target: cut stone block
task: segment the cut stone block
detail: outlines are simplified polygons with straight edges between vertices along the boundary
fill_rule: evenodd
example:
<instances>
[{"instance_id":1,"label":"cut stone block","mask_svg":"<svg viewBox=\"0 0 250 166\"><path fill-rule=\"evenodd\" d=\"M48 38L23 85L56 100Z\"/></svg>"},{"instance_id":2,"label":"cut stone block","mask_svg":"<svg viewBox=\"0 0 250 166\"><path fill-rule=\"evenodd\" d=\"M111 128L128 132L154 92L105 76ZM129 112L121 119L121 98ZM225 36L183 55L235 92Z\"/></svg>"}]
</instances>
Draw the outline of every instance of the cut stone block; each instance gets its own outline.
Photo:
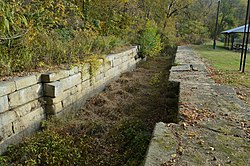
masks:
<instances>
[{"instance_id":1,"label":"cut stone block","mask_svg":"<svg viewBox=\"0 0 250 166\"><path fill-rule=\"evenodd\" d=\"M0 126L3 126L15 121L18 117L17 116L15 112L13 111L6 111L8 112L1 113L0 116Z\"/></svg>"},{"instance_id":2,"label":"cut stone block","mask_svg":"<svg viewBox=\"0 0 250 166\"><path fill-rule=\"evenodd\" d=\"M178 146L176 139L174 135L171 131L171 130L165 123L161 122L159 123L157 123L154 130L153 137L151 140L147 154L144 166L158 166L162 165L165 161L169 161L171 159L171 155L175 154Z\"/></svg>"},{"instance_id":3,"label":"cut stone block","mask_svg":"<svg viewBox=\"0 0 250 166\"><path fill-rule=\"evenodd\" d=\"M95 82L100 82L98 81L103 80L105 75L103 74L105 73L102 73L95 76Z\"/></svg>"},{"instance_id":4,"label":"cut stone block","mask_svg":"<svg viewBox=\"0 0 250 166\"><path fill-rule=\"evenodd\" d=\"M92 76L88 73L82 73L82 81L85 81L90 79L91 77Z\"/></svg>"},{"instance_id":5,"label":"cut stone block","mask_svg":"<svg viewBox=\"0 0 250 166\"><path fill-rule=\"evenodd\" d=\"M4 140L12 135L13 135L13 129L12 131L13 127L13 122L9 123L5 125L0 127L0 143Z\"/></svg>"},{"instance_id":6,"label":"cut stone block","mask_svg":"<svg viewBox=\"0 0 250 166\"><path fill-rule=\"evenodd\" d=\"M66 90L71 88L81 83L82 81L81 73L80 73L73 75L63 79L60 81L62 86L63 86L63 90Z\"/></svg>"},{"instance_id":7,"label":"cut stone block","mask_svg":"<svg viewBox=\"0 0 250 166\"><path fill-rule=\"evenodd\" d=\"M32 76L19 77L15 78L14 81L16 85L16 88L17 90L25 88L30 86L33 85L37 84L37 77L34 75L30 75Z\"/></svg>"},{"instance_id":8,"label":"cut stone block","mask_svg":"<svg viewBox=\"0 0 250 166\"><path fill-rule=\"evenodd\" d=\"M40 99L33 101L21 106L14 109L11 111L15 111L18 117L22 117L28 114L36 109L40 107L42 107L43 104L38 100Z\"/></svg>"},{"instance_id":9,"label":"cut stone block","mask_svg":"<svg viewBox=\"0 0 250 166\"><path fill-rule=\"evenodd\" d=\"M79 67L76 66L74 67L73 68L69 70L69 74L70 76L78 73L79 71Z\"/></svg>"},{"instance_id":10,"label":"cut stone block","mask_svg":"<svg viewBox=\"0 0 250 166\"><path fill-rule=\"evenodd\" d=\"M9 100L10 108L14 108L16 107L24 104L39 98L43 96L42 84L37 84L32 86L31 86L27 88L23 89L20 90L10 94L9 96Z\"/></svg>"},{"instance_id":11,"label":"cut stone block","mask_svg":"<svg viewBox=\"0 0 250 166\"><path fill-rule=\"evenodd\" d=\"M104 72L105 72L112 68L112 66L111 61L106 61L108 62L105 62L104 68Z\"/></svg>"},{"instance_id":12,"label":"cut stone block","mask_svg":"<svg viewBox=\"0 0 250 166\"><path fill-rule=\"evenodd\" d=\"M13 81L1 81L0 84L0 96L3 96L11 93L15 91L16 91L16 89L15 82Z\"/></svg>"},{"instance_id":13,"label":"cut stone block","mask_svg":"<svg viewBox=\"0 0 250 166\"><path fill-rule=\"evenodd\" d=\"M60 70L59 72L51 73L42 74L42 82L47 83L57 81L63 78L64 78L68 77L70 72L68 71L70 70Z\"/></svg>"},{"instance_id":14,"label":"cut stone block","mask_svg":"<svg viewBox=\"0 0 250 166\"><path fill-rule=\"evenodd\" d=\"M61 82L57 81L56 82L50 83L45 83L44 86L44 95L47 97L54 97L52 98L60 96L63 92L64 88L63 90L63 86Z\"/></svg>"},{"instance_id":15,"label":"cut stone block","mask_svg":"<svg viewBox=\"0 0 250 166\"><path fill-rule=\"evenodd\" d=\"M113 66L111 67L114 67L119 66L122 62L122 60L120 59L114 59L113 62Z\"/></svg>"},{"instance_id":16,"label":"cut stone block","mask_svg":"<svg viewBox=\"0 0 250 166\"><path fill-rule=\"evenodd\" d=\"M91 85L91 84L90 80L87 80L81 83L82 89L82 91L90 87Z\"/></svg>"},{"instance_id":17,"label":"cut stone block","mask_svg":"<svg viewBox=\"0 0 250 166\"><path fill-rule=\"evenodd\" d=\"M50 105L46 105L45 109L46 107L46 111L47 115L55 115L62 111L63 109L63 107L62 102L58 102L60 103Z\"/></svg>"},{"instance_id":18,"label":"cut stone block","mask_svg":"<svg viewBox=\"0 0 250 166\"><path fill-rule=\"evenodd\" d=\"M9 108L8 98L7 95L5 96L0 97L0 113L1 113L8 110Z\"/></svg>"},{"instance_id":19,"label":"cut stone block","mask_svg":"<svg viewBox=\"0 0 250 166\"><path fill-rule=\"evenodd\" d=\"M28 114L22 117L17 119L17 120L13 122L13 131L15 134L20 132L29 127L35 124L39 124L42 120L45 120L45 110L41 107L34 110Z\"/></svg>"},{"instance_id":20,"label":"cut stone block","mask_svg":"<svg viewBox=\"0 0 250 166\"><path fill-rule=\"evenodd\" d=\"M44 99L47 105L49 105L56 104L60 102L66 98L70 95L70 90L67 90L63 92L58 96L54 98L55 97L44 97Z\"/></svg>"}]
</instances>

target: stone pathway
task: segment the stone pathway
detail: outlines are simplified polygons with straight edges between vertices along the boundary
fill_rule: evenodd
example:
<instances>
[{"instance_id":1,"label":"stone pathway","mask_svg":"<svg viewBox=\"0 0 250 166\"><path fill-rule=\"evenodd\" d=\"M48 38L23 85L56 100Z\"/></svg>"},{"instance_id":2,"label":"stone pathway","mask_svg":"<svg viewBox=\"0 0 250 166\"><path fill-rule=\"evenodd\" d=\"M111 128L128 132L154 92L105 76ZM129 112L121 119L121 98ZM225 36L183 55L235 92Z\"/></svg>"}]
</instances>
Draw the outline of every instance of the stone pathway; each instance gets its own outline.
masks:
<instances>
[{"instance_id":1,"label":"stone pathway","mask_svg":"<svg viewBox=\"0 0 250 166\"><path fill-rule=\"evenodd\" d=\"M250 166L250 108L245 105L237 96L233 88L217 84L208 76L208 72L205 65L200 58L196 56L194 52L189 48L181 45L178 49L175 61L177 65L172 67L170 77L170 81L180 82L180 97L179 102L180 120L180 124L165 124L161 122L156 125L145 162L145 166L170 165L176 165L180 166L184 165L193 166L207 165L211 166L222 165L229 165Z\"/></svg>"}]
</instances>

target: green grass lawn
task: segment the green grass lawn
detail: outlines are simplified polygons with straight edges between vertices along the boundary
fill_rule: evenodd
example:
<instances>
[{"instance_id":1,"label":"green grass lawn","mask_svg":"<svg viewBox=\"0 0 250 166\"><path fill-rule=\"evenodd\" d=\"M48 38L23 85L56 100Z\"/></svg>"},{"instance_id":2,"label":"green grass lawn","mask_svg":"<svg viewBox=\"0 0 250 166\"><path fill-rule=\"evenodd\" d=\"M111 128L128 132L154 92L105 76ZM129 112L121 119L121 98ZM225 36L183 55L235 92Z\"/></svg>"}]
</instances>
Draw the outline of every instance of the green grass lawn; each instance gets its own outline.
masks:
<instances>
[{"instance_id":1,"label":"green grass lawn","mask_svg":"<svg viewBox=\"0 0 250 166\"><path fill-rule=\"evenodd\" d=\"M192 47L198 55L207 61L211 67L215 69L214 72L215 72L214 79L221 83L229 84L232 85L236 86L241 85L248 87L250 87L250 53L247 54L247 57L245 69L245 73L243 73L239 72L240 58L241 52L239 51L235 51L229 50L224 48L222 42L217 42L217 46L216 49L213 49L212 44L214 43L210 42L203 45L193 45Z\"/></svg>"}]
</instances>

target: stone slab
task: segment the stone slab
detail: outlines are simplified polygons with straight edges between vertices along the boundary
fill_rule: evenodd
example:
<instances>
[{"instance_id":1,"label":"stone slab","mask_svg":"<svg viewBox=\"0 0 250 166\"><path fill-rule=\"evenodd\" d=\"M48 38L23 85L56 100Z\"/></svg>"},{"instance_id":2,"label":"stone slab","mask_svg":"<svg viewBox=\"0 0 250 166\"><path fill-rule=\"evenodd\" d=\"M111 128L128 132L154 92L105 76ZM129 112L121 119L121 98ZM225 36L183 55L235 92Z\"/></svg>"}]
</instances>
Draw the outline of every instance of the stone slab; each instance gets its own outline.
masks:
<instances>
[{"instance_id":1,"label":"stone slab","mask_svg":"<svg viewBox=\"0 0 250 166\"><path fill-rule=\"evenodd\" d=\"M178 146L176 139L174 135L171 131L171 127L168 127L166 123L160 122L161 123L157 123L154 130L153 136L150 143L149 148L147 153L145 162L144 166L161 166L164 162L169 160L170 158L171 160L171 155L172 155L176 154L176 150ZM171 124L173 125L177 125L175 124ZM171 126L171 125L170 123L169 126Z\"/></svg>"},{"instance_id":2,"label":"stone slab","mask_svg":"<svg viewBox=\"0 0 250 166\"><path fill-rule=\"evenodd\" d=\"M47 83L48 83L60 80L61 79L68 77L70 74L69 70L59 70L61 71L55 72L42 74L42 82Z\"/></svg>"},{"instance_id":3,"label":"stone slab","mask_svg":"<svg viewBox=\"0 0 250 166\"><path fill-rule=\"evenodd\" d=\"M0 97L0 113L4 113L3 112L8 110L9 108L8 98L6 94L5 96Z\"/></svg>"},{"instance_id":4,"label":"stone slab","mask_svg":"<svg viewBox=\"0 0 250 166\"><path fill-rule=\"evenodd\" d=\"M42 84L37 84L32 86L31 86L27 88L23 89L20 90L10 94L8 97L9 97L9 102L10 108L14 108L18 106L20 106L24 104L39 98L42 97L43 93L43 91Z\"/></svg>"},{"instance_id":5,"label":"stone slab","mask_svg":"<svg viewBox=\"0 0 250 166\"><path fill-rule=\"evenodd\" d=\"M14 79L14 80L16 87L17 90L25 88L30 86L33 85L37 84L37 79L36 75L30 75L32 76L18 77Z\"/></svg>"},{"instance_id":6,"label":"stone slab","mask_svg":"<svg viewBox=\"0 0 250 166\"><path fill-rule=\"evenodd\" d=\"M0 96L3 96L11 93L15 91L16 91L16 89L15 82L13 81L1 81L0 84Z\"/></svg>"}]
</instances>

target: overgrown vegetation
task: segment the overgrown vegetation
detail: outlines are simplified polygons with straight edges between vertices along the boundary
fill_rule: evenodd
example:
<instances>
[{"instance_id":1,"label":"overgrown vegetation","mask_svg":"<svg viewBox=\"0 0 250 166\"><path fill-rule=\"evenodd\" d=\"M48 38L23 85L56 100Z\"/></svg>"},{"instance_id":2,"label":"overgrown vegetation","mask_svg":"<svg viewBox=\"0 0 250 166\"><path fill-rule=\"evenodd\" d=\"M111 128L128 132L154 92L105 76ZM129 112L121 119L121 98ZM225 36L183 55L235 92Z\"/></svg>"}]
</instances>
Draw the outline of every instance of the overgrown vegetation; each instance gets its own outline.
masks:
<instances>
[{"instance_id":1,"label":"overgrown vegetation","mask_svg":"<svg viewBox=\"0 0 250 166\"><path fill-rule=\"evenodd\" d=\"M137 0L102 1L96 0L76 0L72 1L66 0L60 0L56 1L50 0L41 1L35 0L28 1L24 0L4 0L0 2L0 50L0 76L10 75L16 72L45 68L49 68L53 66L59 66L63 64L73 64L88 58L87 56L111 53L119 51L125 46L141 44L143 54L152 56L160 52L164 46L174 45L174 42L162 46L161 38L171 38L170 34L175 34L175 29L170 33L159 33L163 31L162 27L163 21L156 19L156 12L152 7L149 12L146 6L150 1L146 2ZM173 5L173 9L179 10L181 6ZM174 22L175 17L169 17L168 21ZM175 26L168 23L169 28ZM150 18L148 12L152 13ZM166 23L164 29L168 28Z\"/></svg>"},{"instance_id":2,"label":"overgrown vegetation","mask_svg":"<svg viewBox=\"0 0 250 166\"><path fill-rule=\"evenodd\" d=\"M215 12L217 1L204 0L200 1L196 0L120 0L116 1L108 0L103 1L99 0L46 0L42 1L36 0L2 0L0 3L0 76L9 75L17 72L42 68L47 68L64 64L72 64L81 61L91 55L104 54L119 51L125 46L141 44L141 49L142 57L149 55L151 56L161 52L166 53L169 47L174 47L177 42L194 43L199 44L205 42L207 38L212 37L214 32ZM221 1L221 11L219 15L219 31L243 24L244 9L246 6L246 0Z\"/></svg>"}]
</instances>

